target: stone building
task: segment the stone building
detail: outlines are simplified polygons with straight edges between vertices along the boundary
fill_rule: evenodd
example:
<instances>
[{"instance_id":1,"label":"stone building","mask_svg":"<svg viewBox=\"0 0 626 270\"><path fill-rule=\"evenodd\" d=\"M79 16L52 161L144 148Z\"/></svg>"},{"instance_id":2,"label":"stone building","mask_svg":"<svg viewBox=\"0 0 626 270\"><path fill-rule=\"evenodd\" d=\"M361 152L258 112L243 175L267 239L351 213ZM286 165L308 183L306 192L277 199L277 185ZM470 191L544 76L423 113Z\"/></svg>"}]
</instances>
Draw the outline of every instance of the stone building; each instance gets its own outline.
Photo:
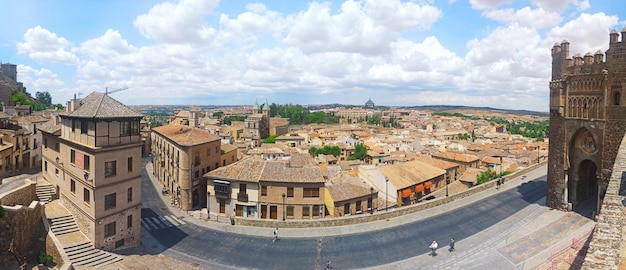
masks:
<instances>
[{"instance_id":1,"label":"stone building","mask_svg":"<svg viewBox=\"0 0 626 270\"><path fill-rule=\"evenodd\" d=\"M54 186L61 202L73 215L80 229L90 240L94 247L108 250L139 245L141 240L141 150L142 144L138 125L143 115L103 93L94 92L80 100L74 99L68 102L67 111L48 123L39 126L42 136L42 176Z\"/></svg>"},{"instance_id":2,"label":"stone building","mask_svg":"<svg viewBox=\"0 0 626 270\"><path fill-rule=\"evenodd\" d=\"M626 131L626 110L624 94L626 86L626 27L621 33L621 40L617 31L613 30L609 35L609 48L604 54L600 51L570 57L569 44L567 40L552 47L552 78L550 82L550 138L548 162L548 178L547 205L559 209L579 209L585 206L592 206L596 211L599 206L598 199L603 197L614 162L619 145Z\"/></svg>"},{"instance_id":3,"label":"stone building","mask_svg":"<svg viewBox=\"0 0 626 270\"><path fill-rule=\"evenodd\" d=\"M152 140L154 155L154 174L175 204L179 206L181 210L188 211L198 206L206 205L206 180L201 176L221 166L221 140L219 136L212 134L205 130L184 125L174 125L170 124L152 129Z\"/></svg>"}]
</instances>

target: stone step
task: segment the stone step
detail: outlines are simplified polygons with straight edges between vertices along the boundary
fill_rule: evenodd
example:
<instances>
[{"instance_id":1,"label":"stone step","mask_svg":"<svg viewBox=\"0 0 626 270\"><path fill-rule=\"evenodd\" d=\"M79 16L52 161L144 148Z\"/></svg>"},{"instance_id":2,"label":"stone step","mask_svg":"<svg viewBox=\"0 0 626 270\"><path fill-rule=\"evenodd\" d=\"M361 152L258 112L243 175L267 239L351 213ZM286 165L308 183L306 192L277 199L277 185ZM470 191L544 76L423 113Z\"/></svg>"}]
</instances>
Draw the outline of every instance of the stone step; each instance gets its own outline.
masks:
<instances>
[{"instance_id":1,"label":"stone step","mask_svg":"<svg viewBox=\"0 0 626 270\"><path fill-rule=\"evenodd\" d=\"M110 253L108 253L108 256L103 257L97 260L87 263L83 264L86 266L99 267L115 263L121 261L122 259L121 257Z\"/></svg>"},{"instance_id":2,"label":"stone step","mask_svg":"<svg viewBox=\"0 0 626 270\"><path fill-rule=\"evenodd\" d=\"M83 243L82 243L66 247L62 248L67 252L72 252L76 250L79 250L87 248L93 248L90 242L85 242Z\"/></svg>"},{"instance_id":3,"label":"stone step","mask_svg":"<svg viewBox=\"0 0 626 270\"><path fill-rule=\"evenodd\" d=\"M67 227L69 228L52 229L52 231L56 236L70 233L74 232L79 231L79 228L77 227Z\"/></svg>"},{"instance_id":4,"label":"stone step","mask_svg":"<svg viewBox=\"0 0 626 270\"><path fill-rule=\"evenodd\" d=\"M60 235L69 233L74 232L79 230L78 226L71 215L69 216L63 216L50 219L49 218L50 230L57 235Z\"/></svg>"},{"instance_id":5,"label":"stone step","mask_svg":"<svg viewBox=\"0 0 626 270\"><path fill-rule=\"evenodd\" d=\"M85 255L85 256L73 261L74 264L79 265L85 265L104 259L108 257L112 257L112 254L99 250L93 250L97 252L93 253L89 253L89 255Z\"/></svg>"},{"instance_id":6,"label":"stone step","mask_svg":"<svg viewBox=\"0 0 626 270\"><path fill-rule=\"evenodd\" d=\"M69 259L74 263L80 263L80 262L97 255L101 253L101 251L93 248L89 248L91 249L78 250L74 252L70 253L65 252L67 253Z\"/></svg>"}]
</instances>

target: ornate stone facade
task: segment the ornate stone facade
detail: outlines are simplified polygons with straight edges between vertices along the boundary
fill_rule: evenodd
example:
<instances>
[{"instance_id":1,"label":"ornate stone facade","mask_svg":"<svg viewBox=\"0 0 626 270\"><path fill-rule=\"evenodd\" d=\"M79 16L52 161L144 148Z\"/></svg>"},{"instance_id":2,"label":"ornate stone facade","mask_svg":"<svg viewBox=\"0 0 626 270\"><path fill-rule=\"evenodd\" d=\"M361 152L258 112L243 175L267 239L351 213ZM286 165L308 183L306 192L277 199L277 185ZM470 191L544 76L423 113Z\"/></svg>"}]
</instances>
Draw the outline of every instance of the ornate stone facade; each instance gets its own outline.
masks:
<instances>
[{"instance_id":1,"label":"ornate stone facade","mask_svg":"<svg viewBox=\"0 0 626 270\"><path fill-rule=\"evenodd\" d=\"M626 87L626 27L621 33L621 42L618 31L613 30L609 36L609 48L604 54L600 51L590 54L569 56L569 42L565 41L552 47L552 79L550 83L550 139L549 152L547 205L562 210L575 208L584 202L600 202L606 189L619 145L626 131L626 110L624 94Z\"/></svg>"}]
</instances>

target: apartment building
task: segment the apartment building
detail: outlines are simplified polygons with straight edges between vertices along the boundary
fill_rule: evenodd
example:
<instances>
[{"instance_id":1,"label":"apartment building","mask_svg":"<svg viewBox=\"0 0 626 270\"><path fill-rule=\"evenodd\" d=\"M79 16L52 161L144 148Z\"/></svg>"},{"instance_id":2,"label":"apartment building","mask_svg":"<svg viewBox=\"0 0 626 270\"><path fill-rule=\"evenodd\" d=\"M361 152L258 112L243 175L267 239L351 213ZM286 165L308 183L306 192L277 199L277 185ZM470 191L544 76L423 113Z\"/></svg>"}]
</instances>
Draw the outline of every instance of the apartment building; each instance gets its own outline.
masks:
<instances>
[{"instance_id":1,"label":"apartment building","mask_svg":"<svg viewBox=\"0 0 626 270\"><path fill-rule=\"evenodd\" d=\"M250 217L265 219L310 219L323 217L326 212L324 206L324 180L320 171L314 167L305 167L296 158L294 163L281 161L267 161L257 155L246 157L236 163L221 168L204 175L207 180L207 196L209 197L208 210L211 214L220 215Z\"/></svg>"},{"instance_id":2,"label":"apartment building","mask_svg":"<svg viewBox=\"0 0 626 270\"><path fill-rule=\"evenodd\" d=\"M178 206L181 210L188 211L196 207L206 205L206 180L201 176L219 167L221 161L221 138L217 135L211 134L205 130L184 125L172 125L153 128L152 135L154 174L170 197L172 203Z\"/></svg>"},{"instance_id":3,"label":"apartment building","mask_svg":"<svg viewBox=\"0 0 626 270\"><path fill-rule=\"evenodd\" d=\"M141 150L142 144L139 128L141 114L103 93L94 92L80 100L74 99L68 102L67 111L60 114L58 118L40 126L43 141L42 152L42 176L55 187L62 203L73 215L80 229L90 240L94 247L108 250L139 245L141 241Z\"/></svg>"}]
</instances>

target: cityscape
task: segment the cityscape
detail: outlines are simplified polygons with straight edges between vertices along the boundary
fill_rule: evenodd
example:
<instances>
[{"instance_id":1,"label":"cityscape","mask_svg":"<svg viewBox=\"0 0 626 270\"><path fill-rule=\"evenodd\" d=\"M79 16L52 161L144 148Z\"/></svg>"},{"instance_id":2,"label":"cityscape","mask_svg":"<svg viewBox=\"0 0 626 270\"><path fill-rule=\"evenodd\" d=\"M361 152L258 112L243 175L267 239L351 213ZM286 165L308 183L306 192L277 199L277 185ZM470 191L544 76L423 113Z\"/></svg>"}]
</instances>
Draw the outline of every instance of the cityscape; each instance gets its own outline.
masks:
<instances>
[{"instance_id":1,"label":"cityscape","mask_svg":"<svg viewBox=\"0 0 626 270\"><path fill-rule=\"evenodd\" d=\"M129 33L108 29L102 38L87 40L78 46L40 26L30 28L14 45L19 59L0 63L0 269L525 269L623 269L626 265L626 194L626 97L626 25L617 15L605 14L606 3L493 3L486 1L455 3L352 1L284 5L251 2L240 15L233 3L178 1L139 7L129 3L118 18L134 18L133 25L144 38L159 41L164 58L139 60L152 45L143 45ZM452 55L459 51L438 34L415 41L408 33L441 29L436 22L454 24L452 7L482 12L483 17L496 22L511 14L510 28L534 30L552 45L529 43L542 51L521 65L495 62L510 79L503 83L488 75L458 75L475 68L478 73L496 66L481 68L478 40L470 41L465 60ZM311 25L314 17L327 19L330 33L347 36L343 43L324 38ZM361 35L388 43L363 45L342 25L350 17ZM61 61L78 66L74 80L65 68L36 70L37 63ZM583 38L566 29L592 21L608 29L586 28L600 34ZM197 71L182 72L192 52L184 44L194 44L198 62L191 64L215 79L199 78ZM171 61L158 77L142 76L161 61ZM103 65L99 44L111 45L111 64ZM174 35L161 23L171 13L173 26L189 26ZM522 16L538 17L552 30L541 33L538 22L525 24ZM404 55L419 64L407 65L399 54L421 50L422 60ZM322 71L316 60L347 67ZM439 54L440 66L429 64L427 54ZM220 13L219 28L204 20ZM443 87L435 75L445 75L450 81ZM297 55L302 63L284 64ZM558 22L565 12L571 12L568 21ZM108 6L86 6L108 12ZM244 57L247 72L238 71ZM271 57L282 54L280 64ZM36 14L44 5L31 7ZM42 47L43 36L50 45ZM14 9L27 8L23 2Z\"/></svg>"}]
</instances>

